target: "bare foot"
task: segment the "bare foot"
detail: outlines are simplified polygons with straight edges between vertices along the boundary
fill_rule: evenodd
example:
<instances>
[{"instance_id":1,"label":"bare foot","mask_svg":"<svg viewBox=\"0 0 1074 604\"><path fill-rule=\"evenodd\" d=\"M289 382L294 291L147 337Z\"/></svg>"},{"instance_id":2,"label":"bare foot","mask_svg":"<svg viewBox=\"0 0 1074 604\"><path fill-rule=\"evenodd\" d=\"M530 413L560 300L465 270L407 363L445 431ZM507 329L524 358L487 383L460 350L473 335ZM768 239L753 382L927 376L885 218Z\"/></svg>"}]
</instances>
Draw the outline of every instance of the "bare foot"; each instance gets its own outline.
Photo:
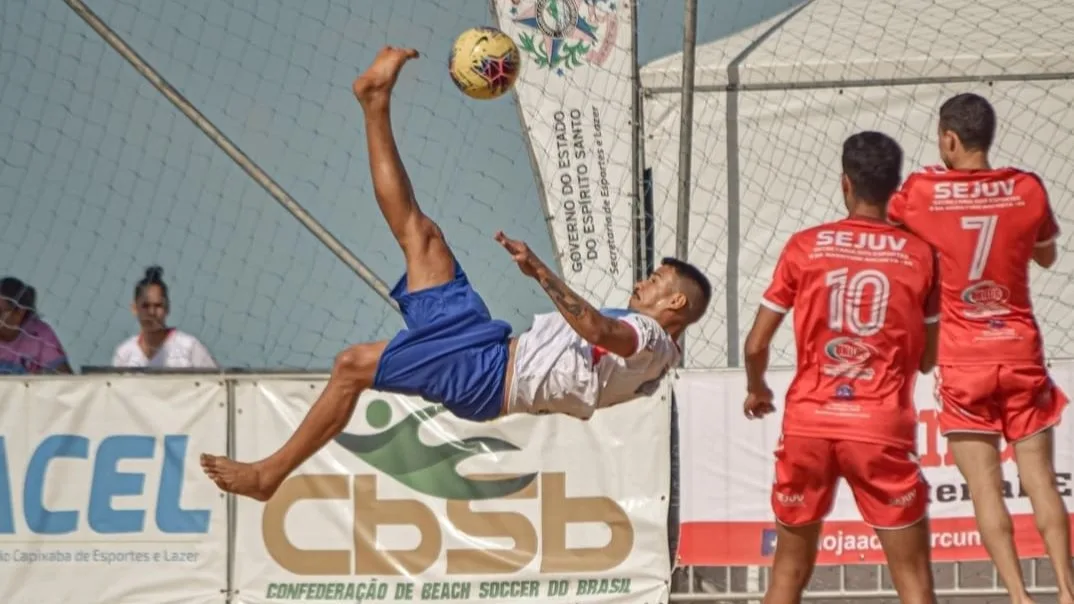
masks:
<instances>
[{"instance_id":1,"label":"bare foot","mask_svg":"<svg viewBox=\"0 0 1074 604\"><path fill-rule=\"evenodd\" d=\"M380 50L369 68L355 79L352 85L353 92L362 106L366 108L382 102L386 103L391 91L404 64L408 61L418 57L418 52L414 49L386 46Z\"/></svg>"},{"instance_id":2,"label":"bare foot","mask_svg":"<svg viewBox=\"0 0 1074 604\"><path fill-rule=\"evenodd\" d=\"M258 501L264 502L271 498L279 486L279 482L275 483L268 480L259 465L234 461L225 457L206 454L202 454L200 459L203 472L223 491L252 498Z\"/></svg>"}]
</instances>

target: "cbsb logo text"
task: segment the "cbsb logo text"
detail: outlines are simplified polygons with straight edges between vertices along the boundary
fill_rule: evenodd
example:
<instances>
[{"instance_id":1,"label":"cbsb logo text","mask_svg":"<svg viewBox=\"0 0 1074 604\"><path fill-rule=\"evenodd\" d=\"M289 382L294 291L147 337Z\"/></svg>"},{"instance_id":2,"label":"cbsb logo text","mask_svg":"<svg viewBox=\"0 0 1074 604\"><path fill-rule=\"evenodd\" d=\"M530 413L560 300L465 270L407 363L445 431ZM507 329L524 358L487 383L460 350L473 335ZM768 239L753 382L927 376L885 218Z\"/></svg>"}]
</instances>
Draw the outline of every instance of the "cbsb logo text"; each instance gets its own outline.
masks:
<instances>
[{"instance_id":1,"label":"cbsb logo text","mask_svg":"<svg viewBox=\"0 0 1074 604\"><path fill-rule=\"evenodd\" d=\"M148 521L160 532L167 534L207 533L211 514L208 509L184 509L181 504L188 439L187 435L166 435L161 438L147 435L112 435L101 440L96 445L87 437L75 434L56 434L47 437L34 449L24 467L12 467L5 438L0 436L0 535L18 533L23 525L29 532L41 535L64 535L87 528L94 533L114 535L145 532ZM77 493L85 500L80 507L49 507L46 502L46 493L57 489ZM118 507L113 500L138 496L155 501L150 506L132 507L128 500ZM129 460L141 460L143 466L150 465L154 471L140 472L120 470ZM160 477L154 498L147 490L147 474ZM21 491L21 499L14 495ZM22 522L15 522L20 514Z\"/></svg>"},{"instance_id":2,"label":"cbsb logo text","mask_svg":"<svg viewBox=\"0 0 1074 604\"><path fill-rule=\"evenodd\" d=\"M484 575L517 573L535 561L543 573L599 572L614 569L627 560L633 548L635 535L630 518L614 499L602 496L568 496L564 472L539 472L517 475L459 475L457 465L478 455L520 450L515 445L498 438L483 436L429 445L418 436L420 427L444 409L430 407L410 414L389 428L392 409L385 401L377 400L366 406L366 421L380 432L372 434L342 434L335 442L380 472L376 474L341 475L337 474L303 475L288 479L265 506L262 518L262 534L268 553L281 567L296 575L418 575L443 558L447 575ZM349 500L352 545L349 549L303 550L290 540L285 529L291 507L305 500ZM583 524L606 526L608 538L601 547L569 546L568 527ZM378 544L378 529L389 526L412 526L420 536L417 546L407 549ZM393 479L424 498L382 498L377 491L380 481ZM467 535L469 542L507 541L511 547L445 547L444 534ZM439 501L444 503L442 515L433 509ZM473 508L473 501L481 501L480 510Z\"/></svg>"}]
</instances>

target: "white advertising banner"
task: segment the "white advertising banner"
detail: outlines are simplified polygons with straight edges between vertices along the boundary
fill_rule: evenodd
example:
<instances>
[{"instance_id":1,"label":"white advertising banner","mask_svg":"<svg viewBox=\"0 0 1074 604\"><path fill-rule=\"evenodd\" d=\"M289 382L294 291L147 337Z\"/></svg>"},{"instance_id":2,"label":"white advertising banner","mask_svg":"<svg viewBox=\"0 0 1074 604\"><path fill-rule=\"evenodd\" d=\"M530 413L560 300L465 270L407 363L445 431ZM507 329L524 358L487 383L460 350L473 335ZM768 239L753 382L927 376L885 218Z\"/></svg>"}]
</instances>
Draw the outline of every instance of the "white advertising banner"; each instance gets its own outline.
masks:
<instances>
[{"instance_id":1,"label":"white advertising banner","mask_svg":"<svg viewBox=\"0 0 1074 604\"><path fill-rule=\"evenodd\" d=\"M759 421L749 421L741 413L747 384L743 372L685 372L674 386L680 410L682 504L680 557L682 564L708 566L769 565L775 544L775 527L769 494L774 477L774 450L780 433L783 401L776 398L777 412ZM934 379L931 374L917 380L918 450L921 465L930 486L930 512L934 561L967 561L988 559L976 527L969 492L939 431L937 406L934 400ZM842 484L822 533L818 562L822 564L876 563L885 560L871 528L862 522L849 489ZM1045 552L1034 524L1030 502L1020 487L1010 445L1004 445L1003 461L1006 501L1014 522L1017 548L1022 557L1043 557ZM1074 466L1074 414L1069 407L1055 434L1057 479L1069 510L1074 508L1072 493ZM1051 371L1053 379L1066 393L1074 393L1074 362L1054 362ZM793 370L771 371L770 387L781 398L793 376Z\"/></svg>"},{"instance_id":2,"label":"white advertising banner","mask_svg":"<svg viewBox=\"0 0 1074 604\"><path fill-rule=\"evenodd\" d=\"M633 78L631 0L491 0L498 26L516 42L524 58L516 89L520 113L539 179L542 196L560 266L568 284L602 306L624 306L630 296L633 282L632 153Z\"/></svg>"},{"instance_id":3,"label":"white advertising banner","mask_svg":"<svg viewBox=\"0 0 1074 604\"><path fill-rule=\"evenodd\" d=\"M670 565L667 528L670 456L669 389L660 395L598 412L588 423L563 416L517 416L486 423L467 422L421 400L379 393L366 393L345 432L302 466L266 504L240 498L236 509L235 601L247 604L284 601L481 602L614 602L648 604L667 601ZM263 380L236 384L236 454L242 460L260 459L278 448L294 431L323 387L322 381Z\"/></svg>"},{"instance_id":4,"label":"white advertising banner","mask_svg":"<svg viewBox=\"0 0 1074 604\"><path fill-rule=\"evenodd\" d=\"M33 380L0 379L0 602L77 602L81 604L147 602L219 603L227 586L227 501L200 471L197 455L204 451L224 451L227 444L226 390L220 381L190 378L101 378Z\"/></svg>"}]
</instances>

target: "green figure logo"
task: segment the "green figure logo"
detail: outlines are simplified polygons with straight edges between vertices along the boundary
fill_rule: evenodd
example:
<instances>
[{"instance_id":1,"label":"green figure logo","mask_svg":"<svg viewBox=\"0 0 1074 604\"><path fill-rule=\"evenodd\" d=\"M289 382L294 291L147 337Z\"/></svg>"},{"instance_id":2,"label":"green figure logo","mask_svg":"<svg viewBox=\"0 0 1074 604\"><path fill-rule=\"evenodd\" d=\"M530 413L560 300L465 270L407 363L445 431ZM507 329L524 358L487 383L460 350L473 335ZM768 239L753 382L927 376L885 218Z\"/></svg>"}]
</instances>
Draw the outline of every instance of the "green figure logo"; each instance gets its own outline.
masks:
<instances>
[{"instance_id":1,"label":"green figure logo","mask_svg":"<svg viewBox=\"0 0 1074 604\"><path fill-rule=\"evenodd\" d=\"M344 432L335 439L337 443L374 468L419 493L448 500L480 500L501 498L520 491L530 485L537 477L537 472L504 478L485 480L468 478L459 474L457 466L464 461L478 455L521 450L507 441L491 437L473 437L462 440L451 439L434 446L425 444L420 437L421 427L428 421L446 410L441 406L431 406L412 412L391 428L383 429L391 423L392 410L389 403L379 399L368 403L366 410L366 420L371 427L383 430L375 434L361 435Z\"/></svg>"}]
</instances>

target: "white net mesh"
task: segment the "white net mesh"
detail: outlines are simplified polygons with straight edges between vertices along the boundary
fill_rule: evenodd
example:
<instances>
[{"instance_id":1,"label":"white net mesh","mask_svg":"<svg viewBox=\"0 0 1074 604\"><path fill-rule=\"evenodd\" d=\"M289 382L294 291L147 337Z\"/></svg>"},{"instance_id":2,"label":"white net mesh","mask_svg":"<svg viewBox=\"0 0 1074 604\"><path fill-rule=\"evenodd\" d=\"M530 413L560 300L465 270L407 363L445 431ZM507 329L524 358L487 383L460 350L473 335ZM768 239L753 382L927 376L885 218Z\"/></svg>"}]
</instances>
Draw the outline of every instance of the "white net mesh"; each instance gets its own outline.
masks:
<instances>
[{"instance_id":1,"label":"white net mesh","mask_svg":"<svg viewBox=\"0 0 1074 604\"><path fill-rule=\"evenodd\" d=\"M200 338L225 366L325 368L346 344L389 337L402 323L391 309L61 2L3 2L0 44L0 197L0 253L4 270L36 287L41 315L55 328L74 365L109 365L115 346L138 330L129 310L133 286L148 264L162 265L172 294L171 324ZM328 229L390 285L402 271L402 259L373 202L359 108L350 93L350 82L383 44L414 44L426 57L408 67L399 87L393 116L402 152L423 208L439 222L493 313L523 328L534 311L549 308L545 298L511 266L490 237L499 228L526 240L546 259L551 251L513 102L472 102L456 91L444 69L451 40L462 29L491 20L485 3L268 0L213 2L91 0L89 7Z\"/></svg>"},{"instance_id":2,"label":"white net mesh","mask_svg":"<svg viewBox=\"0 0 1074 604\"><path fill-rule=\"evenodd\" d=\"M921 166L938 163L935 139L936 113L943 100L959 92L978 92L993 102L1001 121L992 161L998 165L1015 165L1038 172L1049 187L1054 208L1065 231L1071 227L1074 209L1069 200L1074 184L1062 143L1072 135L1074 87L1065 79L1067 36L1061 24L1074 14L1065 3L1039 0L1012 5L999 2L871 2L843 0L815 0L698 49L693 141L693 183L690 233L691 259L704 265L717 284L716 309L700 328L688 353L691 367L718 367L733 364L783 244L793 232L838 217L844 212L839 186L841 144L852 132L878 129L898 139L906 154L905 175ZM672 249L679 135L679 56L644 67L642 81L649 90L646 105L647 159L655 174L657 248ZM1074 336L1068 328L1070 282L1074 267L1065 238L1060 240L1060 262L1049 271L1033 270L1033 292L1049 353L1060 358L1074 354ZM794 363L793 334L785 328L776 339L772 365L782 366ZM733 7L705 8L701 10L733 12Z\"/></svg>"}]
</instances>

